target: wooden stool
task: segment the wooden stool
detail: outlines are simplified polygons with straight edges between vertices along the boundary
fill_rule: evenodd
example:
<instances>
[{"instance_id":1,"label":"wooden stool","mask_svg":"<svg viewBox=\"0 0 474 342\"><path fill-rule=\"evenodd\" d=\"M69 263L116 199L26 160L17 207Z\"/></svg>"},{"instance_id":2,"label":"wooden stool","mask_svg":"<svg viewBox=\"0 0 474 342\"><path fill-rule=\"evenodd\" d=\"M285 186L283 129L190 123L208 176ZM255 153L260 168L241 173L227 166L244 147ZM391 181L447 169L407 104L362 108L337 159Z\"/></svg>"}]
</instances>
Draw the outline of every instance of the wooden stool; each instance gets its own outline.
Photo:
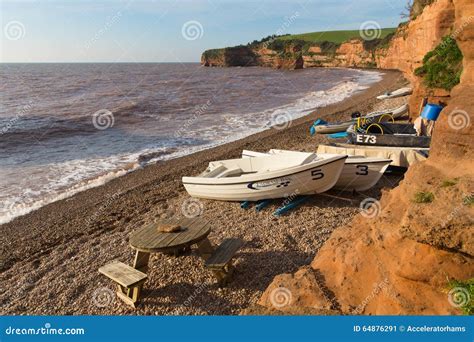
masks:
<instances>
[{"instance_id":1,"label":"wooden stool","mask_svg":"<svg viewBox=\"0 0 474 342\"><path fill-rule=\"evenodd\" d=\"M135 308L139 301L142 287L147 278L146 274L130 266L120 262L114 262L99 268L99 272L112 280L118 284L118 289L117 294L119 298L129 305Z\"/></svg>"},{"instance_id":2,"label":"wooden stool","mask_svg":"<svg viewBox=\"0 0 474 342\"><path fill-rule=\"evenodd\" d=\"M216 249L212 254L205 262L205 267L211 270L216 278L220 287L225 286L231 278L233 271L233 267L231 262L236 253L241 247L243 244L243 240L235 238L231 238L223 241Z\"/></svg>"}]
</instances>

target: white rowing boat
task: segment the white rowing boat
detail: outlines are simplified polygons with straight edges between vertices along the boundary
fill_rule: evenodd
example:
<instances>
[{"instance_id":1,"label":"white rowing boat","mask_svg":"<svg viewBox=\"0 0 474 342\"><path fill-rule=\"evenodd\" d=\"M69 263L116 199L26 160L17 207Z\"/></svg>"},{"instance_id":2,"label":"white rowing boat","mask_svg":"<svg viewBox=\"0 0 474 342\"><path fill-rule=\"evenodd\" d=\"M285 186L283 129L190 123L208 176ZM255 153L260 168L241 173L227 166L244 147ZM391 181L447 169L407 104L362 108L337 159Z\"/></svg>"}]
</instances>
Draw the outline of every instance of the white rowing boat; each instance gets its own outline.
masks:
<instances>
[{"instance_id":1,"label":"white rowing boat","mask_svg":"<svg viewBox=\"0 0 474 342\"><path fill-rule=\"evenodd\" d=\"M346 160L342 171L339 178L335 184L334 188L345 191L364 191L373 187L379 180L392 161L391 159L373 157L373 158L361 156L349 156ZM241 153L243 157L259 157L267 155L284 154L299 154L305 152L271 149L268 153L263 153L245 150ZM322 153L318 153L318 156L324 157L326 154Z\"/></svg>"},{"instance_id":2,"label":"white rowing boat","mask_svg":"<svg viewBox=\"0 0 474 342\"><path fill-rule=\"evenodd\" d=\"M403 96L410 95L412 92L412 88L410 87L404 87L391 92L388 92L382 95L378 96L377 95L377 99L382 100L386 99L395 98Z\"/></svg>"},{"instance_id":3,"label":"white rowing boat","mask_svg":"<svg viewBox=\"0 0 474 342\"><path fill-rule=\"evenodd\" d=\"M251 158L245 157L238 159L224 160L211 162L206 170L201 174L195 177L183 177L182 182L190 196L195 197L227 201L254 201L277 198L282 198L292 195L306 195L324 192L332 188L338 180L347 157L346 155L332 155L328 154L321 156L314 153L299 152L291 154L277 154L258 156Z\"/></svg>"}]
</instances>

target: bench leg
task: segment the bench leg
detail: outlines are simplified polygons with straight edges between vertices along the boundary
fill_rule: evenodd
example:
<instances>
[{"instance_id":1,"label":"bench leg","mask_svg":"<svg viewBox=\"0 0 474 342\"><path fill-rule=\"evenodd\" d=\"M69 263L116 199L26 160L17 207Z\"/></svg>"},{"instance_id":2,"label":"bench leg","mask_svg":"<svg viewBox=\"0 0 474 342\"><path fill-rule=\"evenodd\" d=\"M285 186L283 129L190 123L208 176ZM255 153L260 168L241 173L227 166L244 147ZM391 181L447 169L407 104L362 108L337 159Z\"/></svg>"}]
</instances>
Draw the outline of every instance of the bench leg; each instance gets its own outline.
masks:
<instances>
[{"instance_id":1,"label":"bench leg","mask_svg":"<svg viewBox=\"0 0 474 342\"><path fill-rule=\"evenodd\" d=\"M117 296L123 301L127 304L135 308L137 308L136 307L140 300L142 287L143 287L143 283L130 288L125 288L119 285L118 286Z\"/></svg>"},{"instance_id":2,"label":"bench leg","mask_svg":"<svg viewBox=\"0 0 474 342\"><path fill-rule=\"evenodd\" d=\"M142 272L146 273L148 270L148 264L150 256L150 253L145 252L137 251L135 255L135 257L133 265L134 268L139 270Z\"/></svg>"},{"instance_id":3,"label":"bench leg","mask_svg":"<svg viewBox=\"0 0 474 342\"><path fill-rule=\"evenodd\" d=\"M132 298L133 302L137 303L140 299L141 292L142 286L143 285L138 285L131 290L133 290L132 294Z\"/></svg>"},{"instance_id":4,"label":"bench leg","mask_svg":"<svg viewBox=\"0 0 474 342\"><path fill-rule=\"evenodd\" d=\"M206 238L205 239L199 242L198 245L198 251L202 259L203 257L204 261L208 259L212 254L214 251L214 249L210 241Z\"/></svg>"},{"instance_id":5,"label":"bench leg","mask_svg":"<svg viewBox=\"0 0 474 342\"><path fill-rule=\"evenodd\" d=\"M212 272L214 276L217 280L218 286L221 287L225 286L227 282L227 274L225 271L221 270L212 270Z\"/></svg>"},{"instance_id":6,"label":"bench leg","mask_svg":"<svg viewBox=\"0 0 474 342\"><path fill-rule=\"evenodd\" d=\"M131 298L125 294L124 294L121 292L117 292L117 296L125 303L128 305L133 306L131 307L136 308L137 304L138 303Z\"/></svg>"},{"instance_id":7,"label":"bench leg","mask_svg":"<svg viewBox=\"0 0 474 342\"><path fill-rule=\"evenodd\" d=\"M122 285L117 285L117 293L119 293L119 292L125 295L129 294L128 293L128 289L124 287L120 286Z\"/></svg>"},{"instance_id":8,"label":"bench leg","mask_svg":"<svg viewBox=\"0 0 474 342\"><path fill-rule=\"evenodd\" d=\"M221 287L226 286L232 278L234 271L235 268L233 267L232 263L228 263L223 269L217 270L216 269L212 270L212 272L214 276L217 280L218 286Z\"/></svg>"}]
</instances>

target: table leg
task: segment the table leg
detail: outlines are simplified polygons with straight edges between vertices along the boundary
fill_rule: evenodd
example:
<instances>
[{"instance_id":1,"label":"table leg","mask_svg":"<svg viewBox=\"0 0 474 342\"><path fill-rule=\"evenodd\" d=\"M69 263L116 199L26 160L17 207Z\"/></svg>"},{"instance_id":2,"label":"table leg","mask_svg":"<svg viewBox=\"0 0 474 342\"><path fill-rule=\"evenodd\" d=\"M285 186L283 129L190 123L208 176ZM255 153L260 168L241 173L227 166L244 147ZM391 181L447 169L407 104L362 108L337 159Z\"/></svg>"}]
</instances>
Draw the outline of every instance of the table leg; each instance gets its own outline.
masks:
<instances>
[{"instance_id":1,"label":"table leg","mask_svg":"<svg viewBox=\"0 0 474 342\"><path fill-rule=\"evenodd\" d=\"M133 266L134 268L139 270L142 272L146 273L148 269L148 264L150 256L150 253L147 252L137 251L135 255L134 263Z\"/></svg>"},{"instance_id":2,"label":"table leg","mask_svg":"<svg viewBox=\"0 0 474 342\"><path fill-rule=\"evenodd\" d=\"M211 243L207 238L205 238L198 243L198 251L201 257L205 260L206 260L211 256L214 251L214 248Z\"/></svg>"}]
</instances>

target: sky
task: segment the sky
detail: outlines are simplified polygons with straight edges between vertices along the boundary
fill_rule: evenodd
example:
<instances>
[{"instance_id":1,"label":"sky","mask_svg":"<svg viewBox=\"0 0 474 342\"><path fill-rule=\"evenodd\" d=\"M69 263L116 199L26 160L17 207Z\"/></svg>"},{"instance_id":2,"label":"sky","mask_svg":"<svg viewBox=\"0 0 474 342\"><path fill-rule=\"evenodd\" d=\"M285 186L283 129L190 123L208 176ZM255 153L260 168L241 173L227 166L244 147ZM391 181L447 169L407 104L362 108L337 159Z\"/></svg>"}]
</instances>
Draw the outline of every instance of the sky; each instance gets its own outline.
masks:
<instances>
[{"instance_id":1,"label":"sky","mask_svg":"<svg viewBox=\"0 0 474 342\"><path fill-rule=\"evenodd\" d=\"M234 0L94 0L0 0L0 22L2 30L0 45L0 62L194 62L198 62L203 51L207 49L243 44L276 33L300 33L333 30L358 29L366 23L382 27L395 27L402 21L401 15L408 0Z\"/></svg>"}]
</instances>

